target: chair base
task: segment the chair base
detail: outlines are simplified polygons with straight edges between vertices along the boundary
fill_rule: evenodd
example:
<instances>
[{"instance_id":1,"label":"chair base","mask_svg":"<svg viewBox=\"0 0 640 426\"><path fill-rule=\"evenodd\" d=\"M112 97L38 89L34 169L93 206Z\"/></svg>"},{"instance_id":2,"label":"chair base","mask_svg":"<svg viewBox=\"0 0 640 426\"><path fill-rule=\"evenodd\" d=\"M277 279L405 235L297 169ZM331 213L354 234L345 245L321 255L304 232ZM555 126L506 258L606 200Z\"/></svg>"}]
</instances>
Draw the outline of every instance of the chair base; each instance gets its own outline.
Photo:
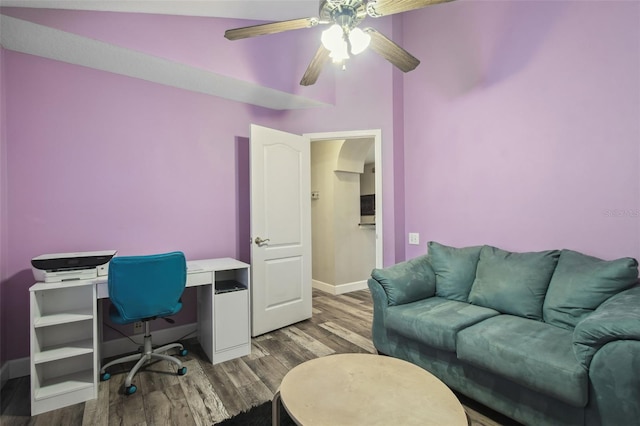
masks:
<instances>
[{"instance_id":1,"label":"chair base","mask_svg":"<svg viewBox=\"0 0 640 426\"><path fill-rule=\"evenodd\" d=\"M105 381L110 376L106 374L106 369L114 365L128 362L138 360L125 379L125 389L131 388L133 378L138 371L146 364L155 359L163 360L171 362L178 366L178 374L182 375L186 373L186 367L182 367L182 363L178 358L166 354L167 351L174 348L178 348L181 353L184 349L183 345L179 343L171 343L155 349L152 348L152 340L149 328L149 321L144 322L145 328L144 345L140 353L129 355L112 361L102 366L100 373L102 378L106 375Z\"/></svg>"}]
</instances>

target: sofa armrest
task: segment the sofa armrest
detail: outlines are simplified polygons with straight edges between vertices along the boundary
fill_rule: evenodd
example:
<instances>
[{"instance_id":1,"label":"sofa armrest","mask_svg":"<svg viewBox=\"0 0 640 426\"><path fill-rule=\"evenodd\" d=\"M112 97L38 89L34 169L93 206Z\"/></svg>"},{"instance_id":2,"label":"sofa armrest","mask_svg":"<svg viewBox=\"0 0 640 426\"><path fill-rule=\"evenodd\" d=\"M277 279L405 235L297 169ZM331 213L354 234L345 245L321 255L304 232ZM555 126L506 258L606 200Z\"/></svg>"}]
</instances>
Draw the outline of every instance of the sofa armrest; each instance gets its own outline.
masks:
<instances>
[{"instance_id":1,"label":"sofa armrest","mask_svg":"<svg viewBox=\"0 0 640 426\"><path fill-rule=\"evenodd\" d=\"M371 274L372 278L380 284L386 293L389 306L399 305L434 296L435 294L435 274L430 263L427 256L425 255L382 269L374 269Z\"/></svg>"},{"instance_id":2,"label":"sofa armrest","mask_svg":"<svg viewBox=\"0 0 640 426\"><path fill-rule=\"evenodd\" d=\"M372 338L375 348L379 353L388 354L392 353L388 336L387 330L385 326L387 309L389 304L386 293L383 288L377 280L370 278L367 283L371 293L373 304Z\"/></svg>"},{"instance_id":3,"label":"sofa armrest","mask_svg":"<svg viewBox=\"0 0 640 426\"><path fill-rule=\"evenodd\" d=\"M594 356L598 350L608 343L617 340L640 340L640 284L636 286L613 296L603 303L592 313L577 324L573 334L573 350L579 362L588 369Z\"/></svg>"}]
</instances>

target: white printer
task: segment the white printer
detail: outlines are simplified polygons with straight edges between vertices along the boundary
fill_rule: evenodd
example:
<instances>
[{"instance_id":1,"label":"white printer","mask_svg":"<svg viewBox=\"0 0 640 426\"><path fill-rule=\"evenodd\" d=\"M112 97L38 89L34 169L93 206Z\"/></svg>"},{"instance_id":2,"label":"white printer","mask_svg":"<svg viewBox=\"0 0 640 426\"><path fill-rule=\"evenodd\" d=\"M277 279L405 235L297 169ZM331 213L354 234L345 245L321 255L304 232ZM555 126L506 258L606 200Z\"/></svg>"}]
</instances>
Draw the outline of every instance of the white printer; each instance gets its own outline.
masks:
<instances>
[{"instance_id":1,"label":"white printer","mask_svg":"<svg viewBox=\"0 0 640 426\"><path fill-rule=\"evenodd\" d=\"M109 262L116 254L117 250L107 250L105 251L100 251L69 253L60 253L40 255L32 259L31 263L35 281L48 283L65 281L90 279L108 275L108 268Z\"/></svg>"}]
</instances>

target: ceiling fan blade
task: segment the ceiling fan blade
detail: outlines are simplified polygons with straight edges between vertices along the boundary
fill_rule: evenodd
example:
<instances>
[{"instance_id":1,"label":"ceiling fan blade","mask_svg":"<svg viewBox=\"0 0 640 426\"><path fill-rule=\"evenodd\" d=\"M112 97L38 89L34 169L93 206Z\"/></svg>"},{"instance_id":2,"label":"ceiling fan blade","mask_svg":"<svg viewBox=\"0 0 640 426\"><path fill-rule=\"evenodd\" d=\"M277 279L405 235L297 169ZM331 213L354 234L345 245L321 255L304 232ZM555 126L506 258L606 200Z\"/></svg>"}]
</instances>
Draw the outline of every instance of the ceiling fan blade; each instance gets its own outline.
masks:
<instances>
[{"instance_id":1,"label":"ceiling fan blade","mask_svg":"<svg viewBox=\"0 0 640 426\"><path fill-rule=\"evenodd\" d=\"M258 36L278 33L293 30L312 27L318 25L319 21L318 18L313 17L311 18L303 18L257 25L253 26L232 29L225 31L225 39L234 40Z\"/></svg>"},{"instance_id":2,"label":"ceiling fan blade","mask_svg":"<svg viewBox=\"0 0 640 426\"><path fill-rule=\"evenodd\" d=\"M367 12L369 16L375 17L379 17L422 8L428 6L441 3L453 1L454 0L369 0L367 4Z\"/></svg>"},{"instance_id":3,"label":"ceiling fan blade","mask_svg":"<svg viewBox=\"0 0 640 426\"><path fill-rule=\"evenodd\" d=\"M330 51L321 44L309 65L304 74L300 82L300 85L307 86L315 84L317 80L319 75L329 58Z\"/></svg>"},{"instance_id":4,"label":"ceiling fan blade","mask_svg":"<svg viewBox=\"0 0 640 426\"><path fill-rule=\"evenodd\" d=\"M414 70L420 63L420 61L400 46L379 32L372 28L366 28L362 30L371 36L370 47L377 53L384 57L388 61L405 73Z\"/></svg>"}]
</instances>

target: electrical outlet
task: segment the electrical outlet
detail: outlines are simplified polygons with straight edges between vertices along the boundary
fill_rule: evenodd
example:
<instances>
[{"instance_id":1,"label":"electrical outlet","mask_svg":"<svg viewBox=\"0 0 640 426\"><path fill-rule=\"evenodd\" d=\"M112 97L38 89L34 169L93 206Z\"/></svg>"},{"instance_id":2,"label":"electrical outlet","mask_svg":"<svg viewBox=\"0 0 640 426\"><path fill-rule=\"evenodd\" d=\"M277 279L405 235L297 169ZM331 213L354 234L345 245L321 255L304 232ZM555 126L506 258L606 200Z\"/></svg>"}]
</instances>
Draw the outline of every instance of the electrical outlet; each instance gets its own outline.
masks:
<instances>
[{"instance_id":1,"label":"electrical outlet","mask_svg":"<svg viewBox=\"0 0 640 426\"><path fill-rule=\"evenodd\" d=\"M409 233L409 244L412 245L419 245L419 233Z\"/></svg>"},{"instance_id":2,"label":"electrical outlet","mask_svg":"<svg viewBox=\"0 0 640 426\"><path fill-rule=\"evenodd\" d=\"M143 322L139 321L135 321L133 325L133 333L136 334L140 334L144 332L143 327Z\"/></svg>"}]
</instances>

